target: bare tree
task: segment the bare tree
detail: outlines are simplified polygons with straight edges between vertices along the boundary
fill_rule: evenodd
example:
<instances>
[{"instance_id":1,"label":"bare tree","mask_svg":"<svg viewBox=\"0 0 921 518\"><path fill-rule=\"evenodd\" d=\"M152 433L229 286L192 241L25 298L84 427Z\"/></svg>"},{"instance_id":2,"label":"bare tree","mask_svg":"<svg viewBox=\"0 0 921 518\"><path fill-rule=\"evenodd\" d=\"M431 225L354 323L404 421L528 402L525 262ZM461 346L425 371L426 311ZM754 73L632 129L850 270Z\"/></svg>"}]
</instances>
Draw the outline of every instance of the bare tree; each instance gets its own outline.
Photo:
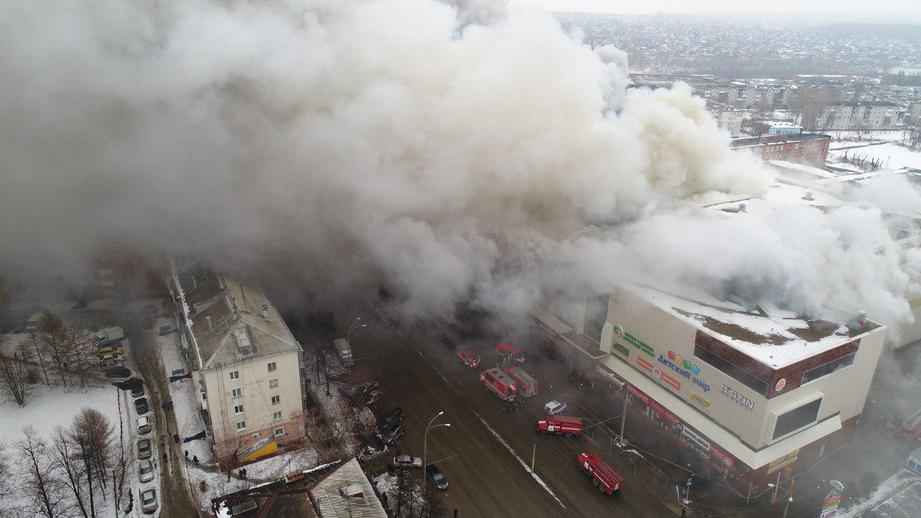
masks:
<instances>
[{"instance_id":1,"label":"bare tree","mask_svg":"<svg viewBox=\"0 0 921 518\"><path fill-rule=\"evenodd\" d=\"M87 379L91 372L95 372L99 366L99 358L96 349L96 336L77 324L69 324L67 334L69 353L71 360L72 369L77 372L80 380L81 386L85 388Z\"/></svg>"},{"instance_id":2,"label":"bare tree","mask_svg":"<svg viewBox=\"0 0 921 518\"><path fill-rule=\"evenodd\" d=\"M46 386L50 386L50 383L44 359L41 353L41 343L37 333L35 330L29 330L29 339L28 344L31 348L33 354L40 366Z\"/></svg>"},{"instance_id":3,"label":"bare tree","mask_svg":"<svg viewBox=\"0 0 921 518\"><path fill-rule=\"evenodd\" d=\"M70 490L77 508L84 517L90 517L84 502L86 490L83 483L86 474L80 462L79 456L74 450L72 442L63 429L59 425L55 430L53 436L53 451L55 463L58 472L64 479L65 484Z\"/></svg>"},{"instance_id":4,"label":"bare tree","mask_svg":"<svg viewBox=\"0 0 921 518\"><path fill-rule=\"evenodd\" d=\"M15 442L20 458L22 478L21 487L23 494L30 499L37 514L46 518L51 518L62 515L66 510L66 505L62 483L57 476L52 457L44 440L37 436L33 428L29 426L23 428L23 437Z\"/></svg>"},{"instance_id":5,"label":"bare tree","mask_svg":"<svg viewBox=\"0 0 921 518\"><path fill-rule=\"evenodd\" d=\"M98 489L104 499L113 460L114 427L102 413L92 408L85 408L75 418L69 434L83 463L86 477L90 511L90 516L95 516L95 489Z\"/></svg>"},{"instance_id":6,"label":"bare tree","mask_svg":"<svg viewBox=\"0 0 921 518\"><path fill-rule=\"evenodd\" d=\"M0 441L0 516L5 516L12 511L10 504L10 498L14 492L10 481L13 480L13 474L8 462L8 458L6 455L6 444Z\"/></svg>"},{"instance_id":7,"label":"bare tree","mask_svg":"<svg viewBox=\"0 0 921 518\"><path fill-rule=\"evenodd\" d=\"M32 387L31 380L31 370L29 365L21 356L17 350L11 358L1 353L0 354L0 393L6 399L11 402L15 402L18 406L23 407L30 392ZM0 345L2 345L2 337L0 337Z\"/></svg>"},{"instance_id":8,"label":"bare tree","mask_svg":"<svg viewBox=\"0 0 921 518\"><path fill-rule=\"evenodd\" d=\"M63 385L67 388L67 382L66 373L68 366L69 355L68 346L69 342L67 329L64 324L63 321L46 309L41 316L37 326L42 345L41 354L46 355L60 376Z\"/></svg>"}]
</instances>

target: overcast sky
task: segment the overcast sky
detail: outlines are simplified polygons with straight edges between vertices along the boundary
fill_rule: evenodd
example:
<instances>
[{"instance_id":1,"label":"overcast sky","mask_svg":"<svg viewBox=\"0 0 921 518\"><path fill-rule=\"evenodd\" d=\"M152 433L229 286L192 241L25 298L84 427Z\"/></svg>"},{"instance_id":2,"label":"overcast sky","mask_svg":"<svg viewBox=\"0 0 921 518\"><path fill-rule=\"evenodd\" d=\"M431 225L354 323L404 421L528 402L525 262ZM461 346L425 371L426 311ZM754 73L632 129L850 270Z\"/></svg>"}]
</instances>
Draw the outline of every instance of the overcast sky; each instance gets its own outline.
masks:
<instances>
[{"instance_id":1,"label":"overcast sky","mask_svg":"<svg viewBox=\"0 0 921 518\"><path fill-rule=\"evenodd\" d=\"M876 0L871 3L866 0L774 0L770 3L733 0L706 0L702 1L674 0L646 0L642 2L625 2L617 0L517 0L517 3L535 5L556 11L606 12L617 13L662 13L715 12L750 13L770 11L782 13L801 12L869 12L879 14L905 13L914 15L911 20L917 21L921 11L921 0Z\"/></svg>"}]
</instances>

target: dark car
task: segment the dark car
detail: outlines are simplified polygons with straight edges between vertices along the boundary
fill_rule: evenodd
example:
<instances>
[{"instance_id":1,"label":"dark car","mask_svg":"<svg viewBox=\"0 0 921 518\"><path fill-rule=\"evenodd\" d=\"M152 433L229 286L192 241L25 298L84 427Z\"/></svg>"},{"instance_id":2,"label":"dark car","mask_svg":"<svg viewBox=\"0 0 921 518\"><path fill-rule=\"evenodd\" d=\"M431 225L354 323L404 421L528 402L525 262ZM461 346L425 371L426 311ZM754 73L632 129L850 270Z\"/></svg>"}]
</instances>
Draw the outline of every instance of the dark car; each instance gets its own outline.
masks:
<instances>
[{"instance_id":1,"label":"dark car","mask_svg":"<svg viewBox=\"0 0 921 518\"><path fill-rule=\"evenodd\" d=\"M401 407L396 407L380 418L381 427L385 427L397 422L401 421L403 417L403 411Z\"/></svg>"},{"instance_id":2,"label":"dark car","mask_svg":"<svg viewBox=\"0 0 921 518\"><path fill-rule=\"evenodd\" d=\"M134 401L135 408L138 415L142 415L149 412L149 407L147 399L143 397L140 398L135 400Z\"/></svg>"},{"instance_id":3,"label":"dark car","mask_svg":"<svg viewBox=\"0 0 921 518\"><path fill-rule=\"evenodd\" d=\"M361 449L358 455L359 460L364 461L368 461L384 453L387 449L387 445L378 439L376 437L372 442L364 445Z\"/></svg>"},{"instance_id":4,"label":"dark car","mask_svg":"<svg viewBox=\"0 0 921 518\"><path fill-rule=\"evenodd\" d=\"M448 481L444 474L433 464L429 464L426 468L426 472L427 476L431 479L439 490L445 490L449 487Z\"/></svg>"},{"instance_id":5,"label":"dark car","mask_svg":"<svg viewBox=\"0 0 921 518\"><path fill-rule=\"evenodd\" d=\"M396 441L404 433L404 428L401 422L396 422L382 428L379 437L385 443L389 445Z\"/></svg>"},{"instance_id":6,"label":"dark car","mask_svg":"<svg viewBox=\"0 0 921 518\"><path fill-rule=\"evenodd\" d=\"M132 397L137 398L141 397L145 395L145 389L143 383L134 383L131 387L131 393Z\"/></svg>"}]
</instances>

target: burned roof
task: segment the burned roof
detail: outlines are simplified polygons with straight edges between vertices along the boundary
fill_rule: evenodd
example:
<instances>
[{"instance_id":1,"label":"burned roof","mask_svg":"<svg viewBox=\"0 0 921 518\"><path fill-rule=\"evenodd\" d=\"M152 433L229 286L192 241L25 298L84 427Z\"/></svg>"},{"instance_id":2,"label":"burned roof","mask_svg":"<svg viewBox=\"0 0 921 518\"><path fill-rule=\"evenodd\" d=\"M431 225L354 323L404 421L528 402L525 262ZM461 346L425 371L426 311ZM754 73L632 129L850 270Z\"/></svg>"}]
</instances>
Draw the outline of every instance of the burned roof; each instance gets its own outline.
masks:
<instances>
[{"instance_id":1,"label":"burned roof","mask_svg":"<svg viewBox=\"0 0 921 518\"><path fill-rule=\"evenodd\" d=\"M179 276L188 308L188 317L201 363L200 368L205 370L239 362L251 358L302 350L284 322L280 314L263 291L222 275L210 272L198 272Z\"/></svg>"}]
</instances>

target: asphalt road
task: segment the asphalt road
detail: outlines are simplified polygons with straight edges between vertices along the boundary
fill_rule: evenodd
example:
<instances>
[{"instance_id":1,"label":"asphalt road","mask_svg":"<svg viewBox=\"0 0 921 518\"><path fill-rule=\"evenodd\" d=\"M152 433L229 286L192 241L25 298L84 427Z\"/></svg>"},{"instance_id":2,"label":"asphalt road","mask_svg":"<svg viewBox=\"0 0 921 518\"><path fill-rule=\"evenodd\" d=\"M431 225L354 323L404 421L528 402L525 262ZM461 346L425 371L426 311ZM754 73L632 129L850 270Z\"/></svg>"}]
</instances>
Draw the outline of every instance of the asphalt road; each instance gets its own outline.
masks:
<instances>
[{"instance_id":1,"label":"asphalt road","mask_svg":"<svg viewBox=\"0 0 921 518\"><path fill-rule=\"evenodd\" d=\"M384 395L376 407L380 414L397 405L405 410L405 435L397 443L398 452L423 457L423 429L438 410L446 412L437 422L451 423L451 428L436 428L428 434L428 461L437 465L450 481L450 488L445 492L444 503L450 516L456 508L459 516L491 516L526 517L555 515L578 516L674 516L679 515L641 484L632 485L628 477L624 492L610 496L599 493L581 471L575 459L580 452L587 451L601 455L622 470L606 450L588 440L539 435L533 430L546 397L540 395L527 402L525 409L511 413L502 411L500 399L479 384L478 375L492 357L485 357L480 369L466 369L454 357L455 338L418 326L394 327L379 318L373 324L352 334L353 356L359 359L353 371L358 375L381 384ZM396 451L389 451L380 459L370 464L372 473L381 473ZM536 452L535 471L539 481L526 470L531 461L532 452Z\"/></svg>"}]
</instances>

